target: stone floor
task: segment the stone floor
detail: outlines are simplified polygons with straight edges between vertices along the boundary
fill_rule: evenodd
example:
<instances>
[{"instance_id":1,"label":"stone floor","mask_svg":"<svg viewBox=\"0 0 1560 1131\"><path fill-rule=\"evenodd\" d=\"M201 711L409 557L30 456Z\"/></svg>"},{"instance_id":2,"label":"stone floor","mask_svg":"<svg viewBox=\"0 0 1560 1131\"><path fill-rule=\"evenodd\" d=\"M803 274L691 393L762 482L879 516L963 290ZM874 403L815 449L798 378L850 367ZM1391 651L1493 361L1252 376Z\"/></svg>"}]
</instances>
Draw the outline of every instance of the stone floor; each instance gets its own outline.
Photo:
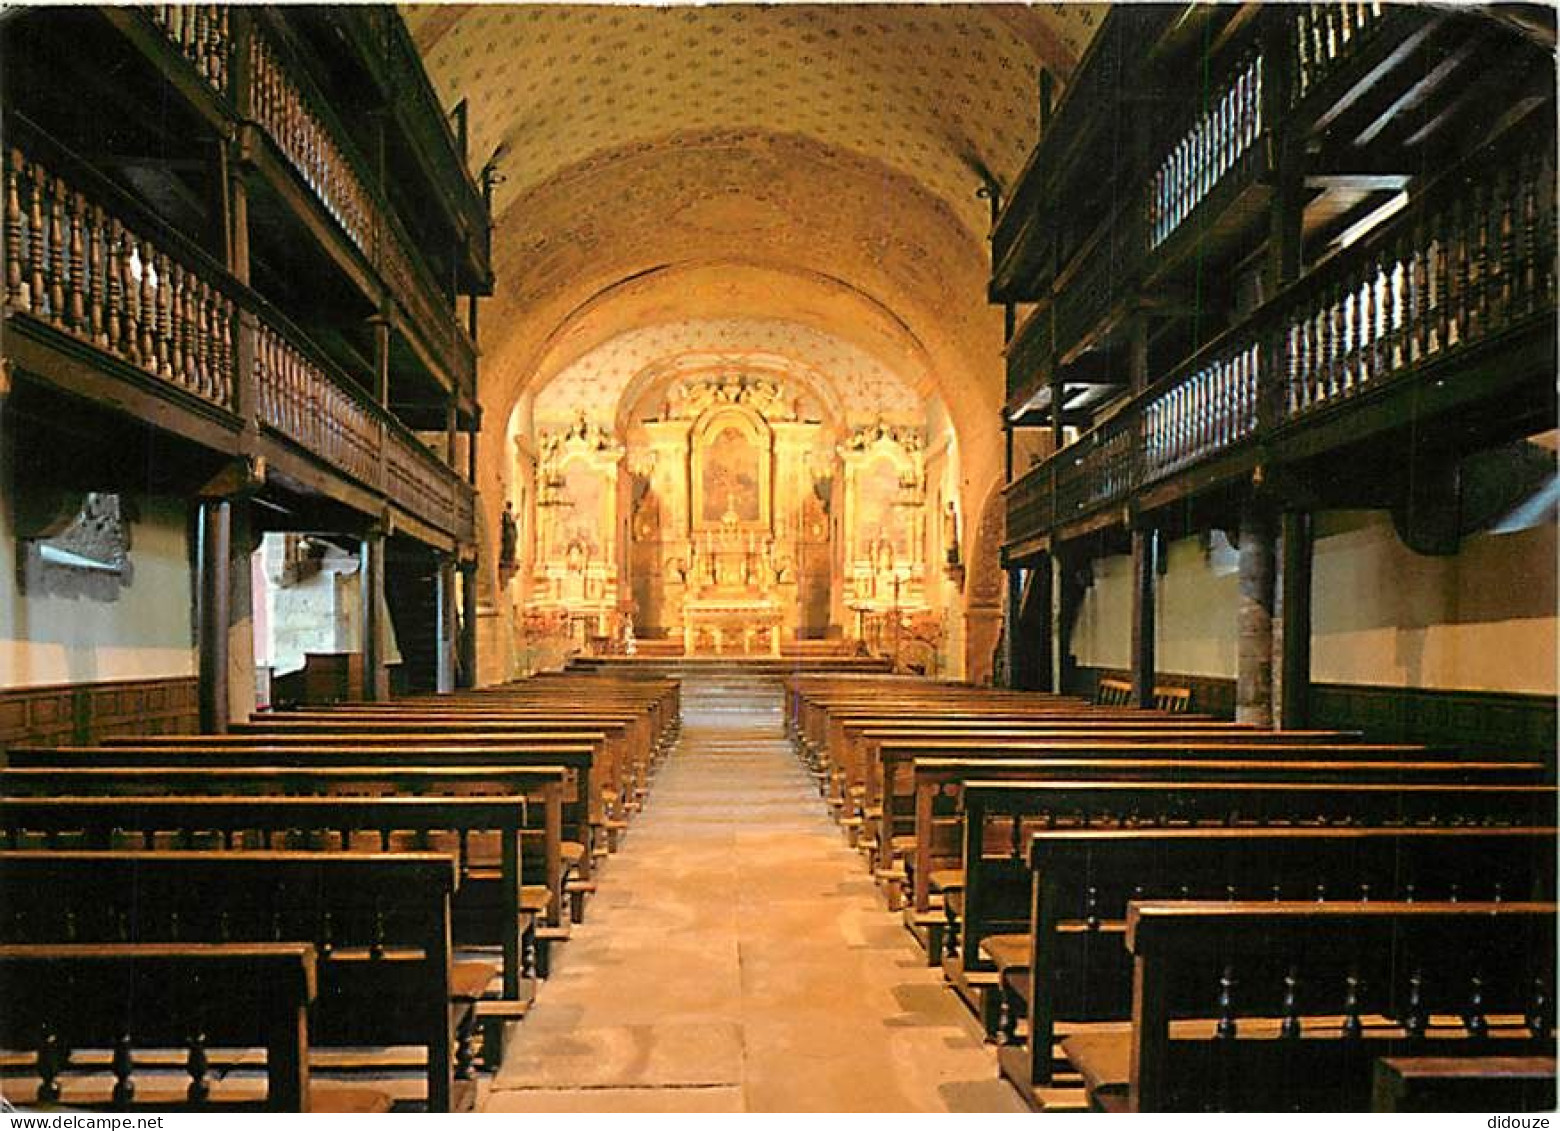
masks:
<instances>
[{"instance_id":1,"label":"stone floor","mask_svg":"<svg viewBox=\"0 0 1560 1131\"><path fill-rule=\"evenodd\" d=\"M778 687L755 679L713 673L684 681L684 727L680 743L658 774L650 800L601 876L601 886L528 1019L519 1026L482 1108L491 1112L723 1112L756 1111L1007 1112L1024 1110L998 1074L973 1020L919 955L897 917L885 911L859 856L847 847L783 737Z\"/></svg>"}]
</instances>

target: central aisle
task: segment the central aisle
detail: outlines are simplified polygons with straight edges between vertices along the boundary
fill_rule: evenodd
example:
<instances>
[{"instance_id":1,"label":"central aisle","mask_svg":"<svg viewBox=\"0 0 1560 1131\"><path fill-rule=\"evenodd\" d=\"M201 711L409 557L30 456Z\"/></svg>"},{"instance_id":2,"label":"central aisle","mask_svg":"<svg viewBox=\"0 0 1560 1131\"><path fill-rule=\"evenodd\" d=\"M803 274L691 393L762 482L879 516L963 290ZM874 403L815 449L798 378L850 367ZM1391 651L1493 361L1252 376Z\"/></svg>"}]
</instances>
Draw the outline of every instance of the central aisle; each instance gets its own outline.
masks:
<instances>
[{"instance_id":1,"label":"central aisle","mask_svg":"<svg viewBox=\"0 0 1560 1131\"><path fill-rule=\"evenodd\" d=\"M896 916L885 911L860 856L848 849L784 738L778 684L758 677L710 673L683 680L683 732L619 854L608 860L585 924L576 928L530 1016L518 1028L485 1106L485 1111L895 1111L1016 1112L1024 1109L996 1073L994 1053L982 1045L978 1026L921 958Z\"/></svg>"}]
</instances>

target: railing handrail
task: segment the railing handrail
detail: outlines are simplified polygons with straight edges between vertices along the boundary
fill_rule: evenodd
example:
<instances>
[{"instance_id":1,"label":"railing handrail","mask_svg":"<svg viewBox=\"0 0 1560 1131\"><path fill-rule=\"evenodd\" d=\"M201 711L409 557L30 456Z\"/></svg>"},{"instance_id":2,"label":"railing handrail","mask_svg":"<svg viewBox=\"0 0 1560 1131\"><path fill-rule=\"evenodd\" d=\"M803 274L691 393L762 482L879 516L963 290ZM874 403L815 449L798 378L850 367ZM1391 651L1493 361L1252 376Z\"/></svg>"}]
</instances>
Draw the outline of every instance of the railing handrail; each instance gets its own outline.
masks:
<instances>
[{"instance_id":1,"label":"railing handrail","mask_svg":"<svg viewBox=\"0 0 1560 1131\"><path fill-rule=\"evenodd\" d=\"M4 148L21 150L54 167L57 175L67 175L77 189L118 214L121 221L163 244L230 297L237 299L253 293L228 271L225 265L193 239L170 224L144 203L96 170L86 160L52 136L19 111L11 110L4 114Z\"/></svg>"},{"instance_id":2,"label":"railing handrail","mask_svg":"<svg viewBox=\"0 0 1560 1131\"><path fill-rule=\"evenodd\" d=\"M1100 422L1007 486L1015 496L1023 485L1073 465L1131 427L1151 407L1185 384L1223 361L1260 343L1275 329L1287 329L1295 311L1306 306L1316 293L1338 285L1353 269L1389 251L1436 209L1455 200L1472 184L1491 184L1492 178L1469 178L1469 171L1497 163L1493 159L1519 148L1527 133L1521 128L1547 107L1536 103L1526 114L1510 123L1505 131L1424 182L1413 187L1408 205L1352 246L1327 257L1204 344L1159 379L1123 402L1110 418ZM1273 392L1259 387L1258 396Z\"/></svg>"},{"instance_id":3,"label":"railing handrail","mask_svg":"<svg viewBox=\"0 0 1560 1131\"><path fill-rule=\"evenodd\" d=\"M170 258L233 301L235 307L256 317L323 374L331 385L408 446L454 481L464 482L457 472L447 466L393 413L373 400L368 391L269 300L232 275L224 264L19 112L12 112L4 117L7 160L12 149L46 165L76 193L98 205L126 227L155 242ZM227 375L240 386L244 375L235 372ZM244 413L256 413L258 405L241 405Z\"/></svg>"}]
</instances>

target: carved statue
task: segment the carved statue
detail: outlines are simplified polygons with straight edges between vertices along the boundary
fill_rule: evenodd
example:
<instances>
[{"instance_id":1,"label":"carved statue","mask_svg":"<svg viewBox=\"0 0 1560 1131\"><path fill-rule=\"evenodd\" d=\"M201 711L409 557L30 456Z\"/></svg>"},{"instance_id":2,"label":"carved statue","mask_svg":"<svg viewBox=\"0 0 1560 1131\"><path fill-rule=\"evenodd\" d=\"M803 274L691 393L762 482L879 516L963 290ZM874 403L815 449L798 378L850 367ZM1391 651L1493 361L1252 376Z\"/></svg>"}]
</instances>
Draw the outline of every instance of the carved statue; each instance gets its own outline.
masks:
<instances>
[{"instance_id":1,"label":"carved statue","mask_svg":"<svg viewBox=\"0 0 1560 1131\"><path fill-rule=\"evenodd\" d=\"M961 565L958 522L958 517L954 502L947 501L943 522L943 530L947 565Z\"/></svg>"},{"instance_id":2,"label":"carved statue","mask_svg":"<svg viewBox=\"0 0 1560 1131\"><path fill-rule=\"evenodd\" d=\"M517 563L518 525L511 501L506 500L501 519L500 551L499 562L501 568L513 568Z\"/></svg>"}]
</instances>

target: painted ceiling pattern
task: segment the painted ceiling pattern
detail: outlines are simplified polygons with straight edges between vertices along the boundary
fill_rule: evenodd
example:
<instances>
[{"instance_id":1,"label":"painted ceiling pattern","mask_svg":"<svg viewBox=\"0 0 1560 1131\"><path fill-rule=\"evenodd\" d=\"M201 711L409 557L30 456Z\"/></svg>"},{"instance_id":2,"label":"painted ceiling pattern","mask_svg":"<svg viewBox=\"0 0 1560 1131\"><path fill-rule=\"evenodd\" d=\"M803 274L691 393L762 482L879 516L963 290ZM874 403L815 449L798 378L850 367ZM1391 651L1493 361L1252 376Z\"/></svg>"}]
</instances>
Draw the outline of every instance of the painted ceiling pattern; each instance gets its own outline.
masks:
<instances>
[{"instance_id":1,"label":"painted ceiling pattern","mask_svg":"<svg viewBox=\"0 0 1560 1131\"><path fill-rule=\"evenodd\" d=\"M771 320L735 319L682 321L643 328L620 335L585 354L537 391L533 414L539 427L575 419L582 413L592 421L610 425L622 406L624 394L644 395L636 377L678 374L691 367L722 376L746 373L801 370L835 404L848 422L916 418L924 413L915 376L906 381L860 347L800 324Z\"/></svg>"},{"instance_id":2,"label":"painted ceiling pattern","mask_svg":"<svg viewBox=\"0 0 1560 1131\"><path fill-rule=\"evenodd\" d=\"M484 4L455 8L415 5L403 8L441 96L449 106L467 100L473 165L479 168L501 144L506 150L500 212L535 185L595 153L676 133L737 127L808 136L884 163L959 206L974 232L985 232L984 206L972 193L984 178L1009 183L1035 142L1037 72L1044 65L1065 77L1093 34L1104 5L734 5L658 7Z\"/></svg>"},{"instance_id":3,"label":"painted ceiling pattern","mask_svg":"<svg viewBox=\"0 0 1560 1131\"><path fill-rule=\"evenodd\" d=\"M503 420L526 393L540 392L534 419L639 396L649 370L702 357L741 359L819 388L852 424L939 396L959 437L967 489L978 493L1001 472L996 411L1003 393L1002 313L985 302L990 204L975 194L984 185L1010 186L1036 142L1039 71L1045 67L1065 83L1104 15L1104 4L415 5L402 8L442 101L467 104L473 170L498 154L493 245L498 288L482 306L482 397L486 411Z\"/></svg>"}]
</instances>

